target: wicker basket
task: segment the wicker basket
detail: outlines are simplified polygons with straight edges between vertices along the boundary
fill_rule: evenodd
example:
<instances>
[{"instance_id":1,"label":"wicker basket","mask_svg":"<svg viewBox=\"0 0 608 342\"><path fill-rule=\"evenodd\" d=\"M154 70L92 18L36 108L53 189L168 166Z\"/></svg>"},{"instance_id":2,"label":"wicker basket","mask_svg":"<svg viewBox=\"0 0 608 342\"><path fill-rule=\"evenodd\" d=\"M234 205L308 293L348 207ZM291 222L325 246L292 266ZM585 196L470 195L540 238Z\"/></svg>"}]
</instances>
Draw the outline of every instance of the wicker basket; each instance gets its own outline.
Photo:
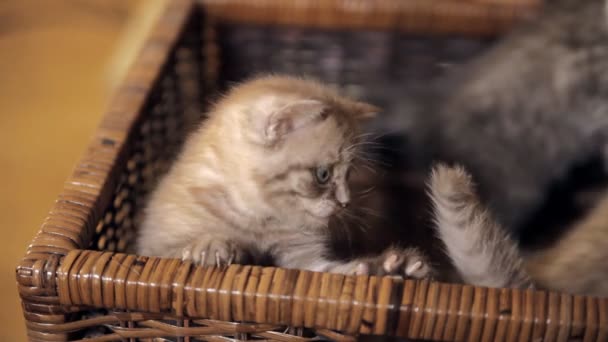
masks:
<instances>
[{"instance_id":1,"label":"wicker basket","mask_svg":"<svg viewBox=\"0 0 608 342\"><path fill-rule=\"evenodd\" d=\"M160 18L111 105L84 156L75 169L17 269L16 274L30 341L72 341L90 337L92 341L188 341L203 340L222 341L231 339L304 340L313 336L337 340L351 340L360 333L442 341L565 341L569 340L608 341L608 300L539 291L481 288L424 281L403 281L391 278L357 277L285 269L235 265L225 268L203 268L179 260L143 257L127 253L132 244L139 210L154 183L170 164L188 130L199 120L212 95L232 81L258 71L289 71L316 75L390 110L396 110L394 100L405 89L442 73L442 65L464 61L485 47L494 36L504 31L518 17L536 9L536 1L444 0L324 0L202 1L174 0Z\"/></svg>"}]
</instances>

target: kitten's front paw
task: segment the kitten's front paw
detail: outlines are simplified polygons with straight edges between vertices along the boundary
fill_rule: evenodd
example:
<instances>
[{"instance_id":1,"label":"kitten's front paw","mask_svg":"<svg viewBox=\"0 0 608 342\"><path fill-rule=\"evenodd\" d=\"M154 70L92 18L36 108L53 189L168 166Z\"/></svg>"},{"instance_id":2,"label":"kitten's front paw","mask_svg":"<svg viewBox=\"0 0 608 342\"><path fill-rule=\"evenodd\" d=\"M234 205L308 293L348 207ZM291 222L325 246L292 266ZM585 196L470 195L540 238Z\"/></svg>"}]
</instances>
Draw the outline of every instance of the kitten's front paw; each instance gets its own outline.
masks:
<instances>
[{"instance_id":1,"label":"kitten's front paw","mask_svg":"<svg viewBox=\"0 0 608 342\"><path fill-rule=\"evenodd\" d=\"M190 260L197 264L211 266L220 266L229 265L233 263L241 263L243 258L243 251L234 243L229 241L211 240L199 240L192 243L183 248L181 254L182 260Z\"/></svg>"},{"instance_id":2,"label":"kitten's front paw","mask_svg":"<svg viewBox=\"0 0 608 342\"><path fill-rule=\"evenodd\" d=\"M430 278L432 275L432 269L429 262L425 256L416 249L403 249L391 248L379 256L369 259L358 264L355 273L359 275L390 275L401 276L405 278L419 279Z\"/></svg>"}]
</instances>

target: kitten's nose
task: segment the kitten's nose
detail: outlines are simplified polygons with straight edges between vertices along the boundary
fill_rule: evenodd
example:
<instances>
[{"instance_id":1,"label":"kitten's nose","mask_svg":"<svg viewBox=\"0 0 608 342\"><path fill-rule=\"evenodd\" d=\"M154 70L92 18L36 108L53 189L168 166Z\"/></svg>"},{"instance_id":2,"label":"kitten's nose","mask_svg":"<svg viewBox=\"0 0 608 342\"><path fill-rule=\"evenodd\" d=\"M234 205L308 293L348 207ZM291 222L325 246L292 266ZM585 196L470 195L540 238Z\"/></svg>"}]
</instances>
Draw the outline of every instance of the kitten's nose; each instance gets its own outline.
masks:
<instances>
[{"instance_id":1,"label":"kitten's nose","mask_svg":"<svg viewBox=\"0 0 608 342\"><path fill-rule=\"evenodd\" d=\"M335 193L335 198L336 200L342 208L346 208L350 200L349 191L347 187L343 185L342 186L338 186Z\"/></svg>"}]
</instances>

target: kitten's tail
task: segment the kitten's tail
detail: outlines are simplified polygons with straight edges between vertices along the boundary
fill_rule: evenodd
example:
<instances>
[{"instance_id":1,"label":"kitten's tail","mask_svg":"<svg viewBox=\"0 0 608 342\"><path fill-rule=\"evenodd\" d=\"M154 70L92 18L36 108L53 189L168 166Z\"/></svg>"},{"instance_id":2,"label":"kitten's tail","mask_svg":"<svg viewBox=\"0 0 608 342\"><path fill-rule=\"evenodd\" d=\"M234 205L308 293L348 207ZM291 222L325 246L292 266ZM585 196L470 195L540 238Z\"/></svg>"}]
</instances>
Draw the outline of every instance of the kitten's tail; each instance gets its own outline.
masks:
<instances>
[{"instance_id":1,"label":"kitten's tail","mask_svg":"<svg viewBox=\"0 0 608 342\"><path fill-rule=\"evenodd\" d=\"M429 185L429 190L433 205L433 214L438 234L444 243L449 257L465 282L471 285L493 287L516 287L523 288L532 286L532 281L524 269L523 261L516 243L481 204L475 192L474 185L466 171L461 167L450 168L444 165L437 165L432 172Z\"/></svg>"}]
</instances>

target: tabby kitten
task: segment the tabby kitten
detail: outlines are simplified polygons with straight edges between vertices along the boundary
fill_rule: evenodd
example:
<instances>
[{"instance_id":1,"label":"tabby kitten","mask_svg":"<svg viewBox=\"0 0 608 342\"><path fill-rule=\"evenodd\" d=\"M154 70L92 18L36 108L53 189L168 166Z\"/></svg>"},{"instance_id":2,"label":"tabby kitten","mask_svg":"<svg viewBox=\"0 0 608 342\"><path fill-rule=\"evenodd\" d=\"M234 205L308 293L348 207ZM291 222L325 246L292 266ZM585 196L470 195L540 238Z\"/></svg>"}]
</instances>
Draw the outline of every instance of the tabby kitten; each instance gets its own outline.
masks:
<instances>
[{"instance_id":1,"label":"tabby kitten","mask_svg":"<svg viewBox=\"0 0 608 342\"><path fill-rule=\"evenodd\" d=\"M545 199L545 194L555 183L565 179L573 165L586 162L597 155L603 156L608 167L608 22L605 0L556 0L549 3L540 16L522 24L482 55L459 67L438 82L438 89L431 90L430 100L421 101L419 109L412 115L415 122L406 135L416 140L414 148L433 147L435 159L463 164L474 176L479 185L480 195L492 209L501 223L518 233L526 227L528 218L537 211Z\"/></svg>"},{"instance_id":2,"label":"tabby kitten","mask_svg":"<svg viewBox=\"0 0 608 342\"><path fill-rule=\"evenodd\" d=\"M343 97L334 90L315 81L283 76L268 76L251 80L235 87L216 104L202 125L187 141L183 151L151 196L137 242L138 253L151 256L176 257L206 265L238 263L261 263L265 256L270 256L274 264L281 267L352 274L393 274L419 278L427 276L431 270L424 257L414 249L390 248L380 255L344 260L332 259L329 247L329 219L346 209L351 199L347 178L361 142L358 133L359 121L374 116L378 108Z\"/></svg>"},{"instance_id":3,"label":"tabby kitten","mask_svg":"<svg viewBox=\"0 0 608 342\"><path fill-rule=\"evenodd\" d=\"M608 195L604 196L588 216L577 223L576 229L570 231L551 247L531 251L521 250L508 232L493 217L478 198L470 175L461 167L448 167L444 165L439 165L434 168L429 181L429 191L433 204L433 213L437 232L444 244L447 253L458 271L462 281L473 285L493 287L538 287L572 293L599 296L608 296L608 268L606 247L608 240Z\"/></svg>"},{"instance_id":4,"label":"tabby kitten","mask_svg":"<svg viewBox=\"0 0 608 342\"><path fill-rule=\"evenodd\" d=\"M441 100L436 99L421 112L419 124L428 128L419 146L435 145L436 159L463 164L479 184L479 199L468 175L462 169L436 168L430 183L430 191L434 199L436 227L449 255L465 282L477 285L521 287L534 283L541 287L576 293L608 296L608 272L605 261L608 257L608 214L604 210L607 206L604 198L589 211L587 217L566 226L567 230L550 246L518 246L513 237L532 235L542 227L527 222L546 201L545 194L553 185L562 181L574 166L600 156L608 167L608 36L608 6L606 0L558 0L550 2L541 16L526 23L478 58L463 66L447 79L443 80ZM561 215L554 211L549 215Z\"/></svg>"}]
</instances>

